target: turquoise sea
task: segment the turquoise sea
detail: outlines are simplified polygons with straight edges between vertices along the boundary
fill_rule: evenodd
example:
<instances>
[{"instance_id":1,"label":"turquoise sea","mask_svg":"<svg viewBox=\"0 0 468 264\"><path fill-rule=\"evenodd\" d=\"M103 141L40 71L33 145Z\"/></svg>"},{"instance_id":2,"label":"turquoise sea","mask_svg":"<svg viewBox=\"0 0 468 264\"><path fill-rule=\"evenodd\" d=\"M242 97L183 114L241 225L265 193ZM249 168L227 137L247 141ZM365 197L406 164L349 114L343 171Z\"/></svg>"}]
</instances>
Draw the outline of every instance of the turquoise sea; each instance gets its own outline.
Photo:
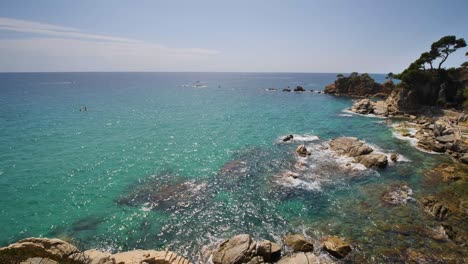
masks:
<instances>
[{"instance_id":1,"label":"turquoise sea","mask_svg":"<svg viewBox=\"0 0 468 264\"><path fill-rule=\"evenodd\" d=\"M402 211L381 204L379 198L386 185L406 181L418 197L422 191L422 173L446 158L421 152L407 142L394 137L388 125L381 119L349 114L343 110L352 106L352 98L331 96L309 91L320 90L335 80L336 74L300 73L2 73L0 81L0 247L25 237L40 236L72 239L85 248L95 247L115 251L134 249L171 249L194 260L198 258L203 246L240 233L248 233L255 237L280 241L283 233L300 232L318 238L323 235L338 235L351 239L357 252L374 257L368 245L402 246L420 243L439 243L407 238L378 228L382 222L407 221L431 225L431 220L424 218L415 202L410 202ZM364 140L385 153L401 153L405 159L382 170L342 169L346 160L335 159L322 147L329 140L339 136L354 136ZM300 144L307 144L313 154L299 166L293 150ZM308 92L281 92L284 87L302 85ZM295 133L297 141L282 144L280 138ZM302 175L297 179L280 175L286 171L294 171ZM384 81L384 75L371 75L379 82ZM280 91L266 91L275 87Z\"/></svg>"}]
</instances>

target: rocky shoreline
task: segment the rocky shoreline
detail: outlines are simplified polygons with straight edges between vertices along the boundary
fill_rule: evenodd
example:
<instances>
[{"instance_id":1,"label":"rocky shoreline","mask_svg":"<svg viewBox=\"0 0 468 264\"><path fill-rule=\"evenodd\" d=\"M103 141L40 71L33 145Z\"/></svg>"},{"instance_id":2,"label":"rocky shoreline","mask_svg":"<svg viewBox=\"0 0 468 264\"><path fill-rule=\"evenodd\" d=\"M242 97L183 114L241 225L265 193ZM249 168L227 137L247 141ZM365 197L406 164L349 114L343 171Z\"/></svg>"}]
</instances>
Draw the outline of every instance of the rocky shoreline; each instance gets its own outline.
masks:
<instances>
[{"instance_id":1,"label":"rocky shoreline","mask_svg":"<svg viewBox=\"0 0 468 264\"><path fill-rule=\"evenodd\" d=\"M241 234L214 245L204 253L204 263L219 264L236 264L247 263L251 264L270 263L292 264L297 263L335 263L335 259L342 259L352 251L351 244L336 236L324 237L317 241L299 234L288 234L283 237L282 245L267 240L255 241L249 234ZM13 263L28 264L50 264L65 263L88 264L148 264L152 263L165 264L190 264L189 260L170 251L142 250L135 250L113 254L95 249L80 251L76 246L59 239L37 238L27 238L0 249L0 262L6 264ZM330 255L319 254L325 252Z\"/></svg>"}]
</instances>

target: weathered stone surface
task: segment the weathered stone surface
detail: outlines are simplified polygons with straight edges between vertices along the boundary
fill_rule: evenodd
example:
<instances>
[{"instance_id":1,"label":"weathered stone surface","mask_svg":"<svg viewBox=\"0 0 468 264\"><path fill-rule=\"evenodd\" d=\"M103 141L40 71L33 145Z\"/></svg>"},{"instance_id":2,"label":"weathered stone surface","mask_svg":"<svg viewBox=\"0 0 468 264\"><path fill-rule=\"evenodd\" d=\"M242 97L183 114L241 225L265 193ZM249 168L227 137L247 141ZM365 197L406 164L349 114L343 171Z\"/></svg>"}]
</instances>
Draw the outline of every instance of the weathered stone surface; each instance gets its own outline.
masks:
<instances>
[{"instance_id":1,"label":"weathered stone surface","mask_svg":"<svg viewBox=\"0 0 468 264\"><path fill-rule=\"evenodd\" d=\"M0 248L0 263L8 263L11 259L20 261L28 259L30 257L37 257L48 258L53 260L60 261L67 259L71 254L79 252L79 250L74 246L66 242L59 239L35 238L28 238L19 241L6 247Z\"/></svg>"},{"instance_id":2,"label":"weathered stone surface","mask_svg":"<svg viewBox=\"0 0 468 264\"><path fill-rule=\"evenodd\" d=\"M21 264L57 264L59 263L55 261L47 258L43 258L35 257L34 258L30 258L20 263ZM5 264L7 264L6 262Z\"/></svg>"},{"instance_id":3,"label":"weathered stone surface","mask_svg":"<svg viewBox=\"0 0 468 264\"><path fill-rule=\"evenodd\" d=\"M344 155L352 157L369 154L373 151L373 149L363 142L354 137L342 137L334 139L330 142L330 146L333 151L340 155Z\"/></svg>"},{"instance_id":4,"label":"weathered stone surface","mask_svg":"<svg viewBox=\"0 0 468 264\"><path fill-rule=\"evenodd\" d=\"M460 161L465 164L468 164L468 153L464 153L466 154L462 154L464 155L460 157Z\"/></svg>"},{"instance_id":5,"label":"weathered stone surface","mask_svg":"<svg viewBox=\"0 0 468 264\"><path fill-rule=\"evenodd\" d=\"M114 264L114 260L109 252L104 252L93 249L90 249L85 251L81 253L76 253L71 255L68 259L74 263L98 264Z\"/></svg>"},{"instance_id":6,"label":"weathered stone surface","mask_svg":"<svg viewBox=\"0 0 468 264\"><path fill-rule=\"evenodd\" d=\"M307 253L301 252L297 252L299 253L295 253L290 256L286 256L280 259L277 263L280 264L319 264L320 262L317 256L310 252L305 252Z\"/></svg>"},{"instance_id":7,"label":"weathered stone surface","mask_svg":"<svg viewBox=\"0 0 468 264\"><path fill-rule=\"evenodd\" d=\"M281 247L277 244L268 240L264 240L257 243L257 255L262 257L265 262L274 262L278 261L281 257Z\"/></svg>"},{"instance_id":8,"label":"weathered stone surface","mask_svg":"<svg viewBox=\"0 0 468 264\"><path fill-rule=\"evenodd\" d=\"M220 244L219 248L214 251L212 256L212 260L214 264L236 264L247 263L253 258L255 254L256 244L248 234L243 234L231 238L227 240Z\"/></svg>"},{"instance_id":9,"label":"weathered stone surface","mask_svg":"<svg viewBox=\"0 0 468 264\"><path fill-rule=\"evenodd\" d=\"M330 236L332 237L326 237L322 239L321 238L322 247L328 252L332 255L338 258L342 258L344 257L351 252L351 247L349 243L344 240L340 238L335 236Z\"/></svg>"},{"instance_id":10,"label":"weathered stone surface","mask_svg":"<svg viewBox=\"0 0 468 264\"><path fill-rule=\"evenodd\" d=\"M429 214L433 216L438 220L442 220L446 219L450 211L447 205L434 196L426 196L428 197L423 197L420 201L425 211Z\"/></svg>"},{"instance_id":11,"label":"weathered stone surface","mask_svg":"<svg viewBox=\"0 0 468 264\"><path fill-rule=\"evenodd\" d=\"M306 252L313 251L313 242L302 235L298 234L292 234L290 235L285 235L284 237L284 241L285 245L291 248L295 251L299 251Z\"/></svg>"},{"instance_id":12,"label":"weathered stone surface","mask_svg":"<svg viewBox=\"0 0 468 264\"><path fill-rule=\"evenodd\" d=\"M303 157L306 157L311 154L307 149L305 145L300 145L296 148L296 152L299 156Z\"/></svg>"},{"instance_id":13,"label":"weathered stone surface","mask_svg":"<svg viewBox=\"0 0 468 264\"><path fill-rule=\"evenodd\" d=\"M143 250L142 250L135 250L131 251L119 253L112 255L113 261L114 259L115 264L143 264L147 263L162 264L189 264L190 262L186 259L175 254L175 253L168 251Z\"/></svg>"},{"instance_id":14,"label":"weathered stone surface","mask_svg":"<svg viewBox=\"0 0 468 264\"><path fill-rule=\"evenodd\" d=\"M359 114L372 114L374 111L374 104L371 100L367 99L363 99L354 103L351 109L351 111Z\"/></svg>"},{"instance_id":15,"label":"weathered stone surface","mask_svg":"<svg viewBox=\"0 0 468 264\"><path fill-rule=\"evenodd\" d=\"M388 160L386 155L382 154L366 154L368 155L363 155L355 157L355 160L368 168L376 167L377 168L385 168L388 164Z\"/></svg>"},{"instance_id":16,"label":"weathered stone surface","mask_svg":"<svg viewBox=\"0 0 468 264\"><path fill-rule=\"evenodd\" d=\"M453 134L449 135L447 135L436 137L436 140L442 143L451 143L455 141L455 138Z\"/></svg>"}]
</instances>

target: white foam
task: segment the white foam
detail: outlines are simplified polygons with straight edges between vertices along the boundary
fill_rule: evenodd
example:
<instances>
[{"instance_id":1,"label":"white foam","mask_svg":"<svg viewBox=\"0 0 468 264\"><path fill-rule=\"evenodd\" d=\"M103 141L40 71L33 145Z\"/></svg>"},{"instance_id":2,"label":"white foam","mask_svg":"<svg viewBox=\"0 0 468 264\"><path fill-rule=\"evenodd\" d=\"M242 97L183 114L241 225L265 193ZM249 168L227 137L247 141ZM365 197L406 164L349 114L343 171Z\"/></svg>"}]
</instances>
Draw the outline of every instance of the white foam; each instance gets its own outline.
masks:
<instances>
[{"instance_id":1,"label":"white foam","mask_svg":"<svg viewBox=\"0 0 468 264\"><path fill-rule=\"evenodd\" d=\"M338 116L343 117L353 117L353 115L351 114L338 114Z\"/></svg>"},{"instance_id":2,"label":"white foam","mask_svg":"<svg viewBox=\"0 0 468 264\"><path fill-rule=\"evenodd\" d=\"M281 143L296 142L308 142L315 141L319 140L319 137L315 135L303 134L305 135L291 134L293 135L293 139L289 140L290 141L283 142L283 138L284 138L290 135L286 135L282 136L281 137L277 139L277 143Z\"/></svg>"},{"instance_id":3,"label":"white foam","mask_svg":"<svg viewBox=\"0 0 468 264\"><path fill-rule=\"evenodd\" d=\"M315 180L311 181L304 180L299 177L306 177L302 175L297 178L285 175L284 174L284 173L275 178L275 182L285 187L292 188L298 188L311 191L319 191L321 190L321 186L319 181ZM295 174L296 173L290 172L291 173Z\"/></svg>"},{"instance_id":4,"label":"white foam","mask_svg":"<svg viewBox=\"0 0 468 264\"><path fill-rule=\"evenodd\" d=\"M410 127L401 127L401 124L394 124L396 125L392 125L393 130L392 131L392 136L398 139L406 141L410 143L410 145L414 147L420 151L423 152L430 154L443 154L438 152L430 151L426 150L417 146L418 141L419 140L415 138L415 136L418 130L416 128ZM407 130L411 136L404 136L396 130L399 128L403 128ZM407 123L410 125L416 125L413 123Z\"/></svg>"},{"instance_id":5,"label":"white foam","mask_svg":"<svg viewBox=\"0 0 468 264\"><path fill-rule=\"evenodd\" d=\"M341 111L347 114L362 116L367 117L378 118L382 119L386 119L387 117L375 115L376 114L362 114L356 113L352 111L348 108L344 109Z\"/></svg>"}]
</instances>

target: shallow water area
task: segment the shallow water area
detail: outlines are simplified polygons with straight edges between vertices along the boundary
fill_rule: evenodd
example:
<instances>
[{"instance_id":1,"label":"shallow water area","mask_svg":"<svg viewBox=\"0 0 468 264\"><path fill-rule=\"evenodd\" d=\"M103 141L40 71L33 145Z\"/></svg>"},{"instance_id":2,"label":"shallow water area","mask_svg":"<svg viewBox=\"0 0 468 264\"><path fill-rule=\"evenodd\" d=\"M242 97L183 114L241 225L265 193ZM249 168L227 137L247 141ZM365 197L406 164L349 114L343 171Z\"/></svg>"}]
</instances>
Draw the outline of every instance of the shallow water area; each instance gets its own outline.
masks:
<instances>
[{"instance_id":1,"label":"shallow water area","mask_svg":"<svg viewBox=\"0 0 468 264\"><path fill-rule=\"evenodd\" d=\"M385 225L400 221L437 228L437 222L424 216L414 201L396 208L382 205L380 199L381 192L388 183L405 182L413 190L415 199L423 194L422 178L423 172L446 160L446 156L423 153L407 142L394 137L389 126L372 118L342 112L353 104L352 99L311 92L282 92L283 87L301 85L318 91L335 80L335 74L247 73L32 73L28 74L0 74L0 126L0 225L6 227L1 230L0 245L4 246L24 237L39 236L75 239L84 248L97 248L119 251L137 248L148 249L169 249L197 261L204 246L241 233L248 233L257 239L268 239L280 242L282 235L292 232L303 232L317 238L324 235L338 235L351 239L359 249L350 260L383 255L378 250L411 245L413 238L389 230ZM339 157L326 148L329 140L341 136L353 136L365 141L378 151L386 154L399 153L402 159L382 170L368 169L346 157ZM306 158L297 157L294 150L299 144L305 144L312 154ZM431 241L425 244L418 238L418 247L431 249L447 242ZM282 138L292 133L294 140L282 143ZM384 75L373 75L377 81L384 81ZM207 87L191 87L198 81ZM384 223L389 215L394 222ZM266 91L270 87L277 88L276 92Z\"/></svg>"}]
</instances>

